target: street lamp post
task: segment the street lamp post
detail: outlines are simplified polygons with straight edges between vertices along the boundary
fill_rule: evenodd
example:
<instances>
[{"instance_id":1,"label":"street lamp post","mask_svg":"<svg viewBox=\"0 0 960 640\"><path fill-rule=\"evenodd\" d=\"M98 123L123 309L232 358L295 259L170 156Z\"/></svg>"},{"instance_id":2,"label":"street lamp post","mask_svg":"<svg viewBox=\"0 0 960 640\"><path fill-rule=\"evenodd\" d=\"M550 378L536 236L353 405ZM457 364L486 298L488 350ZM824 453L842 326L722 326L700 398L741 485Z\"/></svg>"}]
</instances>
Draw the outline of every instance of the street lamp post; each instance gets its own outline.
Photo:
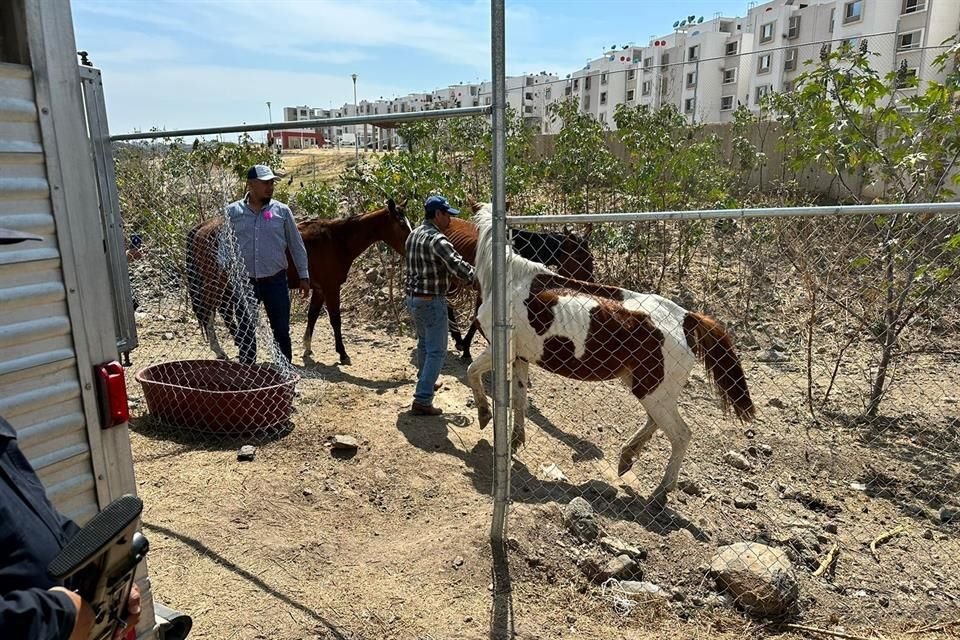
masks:
<instances>
[{"instance_id":1,"label":"street lamp post","mask_svg":"<svg viewBox=\"0 0 960 640\"><path fill-rule=\"evenodd\" d=\"M354 73L351 76L353 82L354 104L355 111L355 115L359 115L357 102L356 83L358 75ZM359 161L359 143L357 135L357 128L355 124L354 127L355 153L355 161L358 165Z\"/></svg>"},{"instance_id":2,"label":"street lamp post","mask_svg":"<svg viewBox=\"0 0 960 640\"><path fill-rule=\"evenodd\" d=\"M266 101L266 105L268 110L268 123L272 123L271 101ZM268 132L267 135L268 147L272 141L272 134Z\"/></svg>"}]
</instances>

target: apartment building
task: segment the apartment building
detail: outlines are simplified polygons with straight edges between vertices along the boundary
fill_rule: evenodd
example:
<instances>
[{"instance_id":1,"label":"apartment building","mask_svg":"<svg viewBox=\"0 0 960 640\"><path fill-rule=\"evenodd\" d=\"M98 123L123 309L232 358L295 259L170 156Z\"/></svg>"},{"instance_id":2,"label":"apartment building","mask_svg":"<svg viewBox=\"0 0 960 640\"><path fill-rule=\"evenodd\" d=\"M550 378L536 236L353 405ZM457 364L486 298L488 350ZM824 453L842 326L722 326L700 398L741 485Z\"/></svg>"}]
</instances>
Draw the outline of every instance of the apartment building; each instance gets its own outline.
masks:
<instances>
[{"instance_id":1,"label":"apartment building","mask_svg":"<svg viewBox=\"0 0 960 640\"><path fill-rule=\"evenodd\" d=\"M671 33L651 39L645 46L629 46L611 49L563 79L546 72L507 77L507 103L542 133L556 133L562 124L548 115L551 103L574 98L580 110L614 129L613 115L618 105L646 105L654 110L672 104L692 121L707 123L732 122L735 110L742 105L756 111L766 93L792 91L799 75L817 61L823 48L835 48L845 42L855 46L866 46L875 56L870 64L882 74L902 67L923 82L942 79L933 67L933 59L944 50L943 42L960 31L960 0L774 0L763 3L751 2L745 17L712 17L677 26ZM428 93L413 93L401 98L360 103L360 113L397 113L447 107L488 105L492 104L492 81L479 84L457 84ZM303 106L284 108L284 120L293 121L318 117L341 117L355 113L352 104L326 111ZM373 126L365 134L362 126L323 129L326 140L336 140L344 133L355 133L364 145L377 142ZM394 130L381 131L394 146L398 141Z\"/></svg>"},{"instance_id":2,"label":"apartment building","mask_svg":"<svg viewBox=\"0 0 960 640\"><path fill-rule=\"evenodd\" d=\"M819 58L822 47L835 48L845 41L853 46L865 46L876 55L871 63L881 74L903 66L924 81L939 79L931 63L943 49L942 42L960 31L960 0L775 0L750 7L745 17L716 17L708 20L678 27L673 33L651 39L647 46L611 50L568 76L562 92L555 92L554 100L575 99L583 113L591 114L610 128L615 128L612 117L618 104L643 105L656 109L670 103L695 122L713 123L730 122L740 104L756 111L765 94L792 90L799 75ZM557 132L561 123L547 122L544 131Z\"/></svg>"}]
</instances>

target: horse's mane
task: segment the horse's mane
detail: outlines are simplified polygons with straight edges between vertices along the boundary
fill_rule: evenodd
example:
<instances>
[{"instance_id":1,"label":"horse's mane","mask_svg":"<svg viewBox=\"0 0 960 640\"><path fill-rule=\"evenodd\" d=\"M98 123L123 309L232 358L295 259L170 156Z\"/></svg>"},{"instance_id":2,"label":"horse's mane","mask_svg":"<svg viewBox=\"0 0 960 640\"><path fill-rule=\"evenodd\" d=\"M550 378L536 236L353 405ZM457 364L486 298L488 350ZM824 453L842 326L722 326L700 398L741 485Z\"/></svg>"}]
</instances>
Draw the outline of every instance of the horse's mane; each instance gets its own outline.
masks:
<instances>
[{"instance_id":1,"label":"horse's mane","mask_svg":"<svg viewBox=\"0 0 960 640\"><path fill-rule=\"evenodd\" d=\"M388 211L388 207L384 207L375 211L362 213L349 216L345 218L327 219L311 219L300 222L298 226L304 241L313 240L325 236L329 238L339 229L346 229L358 223L366 221L375 216L383 214Z\"/></svg>"},{"instance_id":2,"label":"horse's mane","mask_svg":"<svg viewBox=\"0 0 960 640\"><path fill-rule=\"evenodd\" d=\"M492 225L492 207L491 203L485 203L474 216L473 221L478 227L477 258L476 263L477 275L482 291L486 293L492 291L493 279L493 248ZM506 247L507 282L543 274L556 274L541 263L528 260L517 254L508 241Z\"/></svg>"}]
</instances>

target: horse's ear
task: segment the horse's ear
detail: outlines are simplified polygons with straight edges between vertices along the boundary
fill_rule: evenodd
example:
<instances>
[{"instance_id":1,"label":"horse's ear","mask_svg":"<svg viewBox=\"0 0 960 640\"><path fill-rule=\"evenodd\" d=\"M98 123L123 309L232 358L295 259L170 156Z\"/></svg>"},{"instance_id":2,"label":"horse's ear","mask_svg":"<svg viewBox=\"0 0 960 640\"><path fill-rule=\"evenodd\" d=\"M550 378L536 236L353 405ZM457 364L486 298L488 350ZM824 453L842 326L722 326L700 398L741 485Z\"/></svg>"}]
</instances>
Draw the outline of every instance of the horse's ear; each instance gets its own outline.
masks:
<instances>
[{"instance_id":1,"label":"horse's ear","mask_svg":"<svg viewBox=\"0 0 960 640\"><path fill-rule=\"evenodd\" d=\"M387 207L391 214L397 215L396 202L391 198L390 197L387 201Z\"/></svg>"}]
</instances>

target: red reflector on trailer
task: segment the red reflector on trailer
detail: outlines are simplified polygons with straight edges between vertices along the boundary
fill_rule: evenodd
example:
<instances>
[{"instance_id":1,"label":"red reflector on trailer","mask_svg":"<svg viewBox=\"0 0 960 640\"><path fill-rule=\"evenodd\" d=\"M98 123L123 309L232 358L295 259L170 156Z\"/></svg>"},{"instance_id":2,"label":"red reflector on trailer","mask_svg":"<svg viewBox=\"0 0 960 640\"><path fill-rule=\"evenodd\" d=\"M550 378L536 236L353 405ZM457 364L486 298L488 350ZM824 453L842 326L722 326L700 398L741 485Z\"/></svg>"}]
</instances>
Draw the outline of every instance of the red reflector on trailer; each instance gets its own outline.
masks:
<instances>
[{"instance_id":1,"label":"red reflector on trailer","mask_svg":"<svg viewBox=\"0 0 960 640\"><path fill-rule=\"evenodd\" d=\"M115 360L95 367L97 377L102 427L107 428L123 424L129 420L129 410L123 366Z\"/></svg>"}]
</instances>

